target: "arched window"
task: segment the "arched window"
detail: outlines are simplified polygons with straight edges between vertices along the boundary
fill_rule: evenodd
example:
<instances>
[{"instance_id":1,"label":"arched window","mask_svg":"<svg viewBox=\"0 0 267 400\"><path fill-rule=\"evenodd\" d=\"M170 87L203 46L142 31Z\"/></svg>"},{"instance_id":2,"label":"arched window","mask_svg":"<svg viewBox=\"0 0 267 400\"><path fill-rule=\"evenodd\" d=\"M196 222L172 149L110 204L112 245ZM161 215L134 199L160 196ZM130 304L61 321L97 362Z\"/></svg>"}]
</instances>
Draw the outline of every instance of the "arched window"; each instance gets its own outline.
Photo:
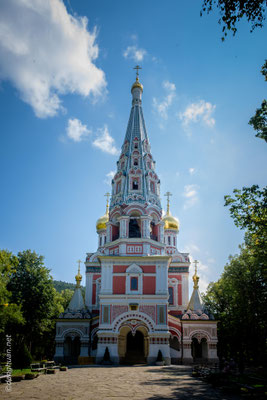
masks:
<instances>
[{"instance_id":1,"label":"arched window","mask_svg":"<svg viewBox=\"0 0 267 400\"><path fill-rule=\"evenodd\" d=\"M132 190L138 190L139 188L139 186L138 179L133 179L132 184Z\"/></svg>"},{"instance_id":2,"label":"arched window","mask_svg":"<svg viewBox=\"0 0 267 400\"><path fill-rule=\"evenodd\" d=\"M138 159L134 159L134 166L138 166Z\"/></svg>"},{"instance_id":3,"label":"arched window","mask_svg":"<svg viewBox=\"0 0 267 400\"><path fill-rule=\"evenodd\" d=\"M172 237L168 236L168 245L171 245L171 238Z\"/></svg>"},{"instance_id":4,"label":"arched window","mask_svg":"<svg viewBox=\"0 0 267 400\"><path fill-rule=\"evenodd\" d=\"M150 181L150 191L153 193L155 193L155 183L152 181Z\"/></svg>"},{"instance_id":5,"label":"arched window","mask_svg":"<svg viewBox=\"0 0 267 400\"><path fill-rule=\"evenodd\" d=\"M129 238L141 238L141 232L137 219L133 218L135 219L130 219L129 226Z\"/></svg>"},{"instance_id":6,"label":"arched window","mask_svg":"<svg viewBox=\"0 0 267 400\"><path fill-rule=\"evenodd\" d=\"M134 148L137 149L138 149L138 143L136 141L134 144Z\"/></svg>"}]
</instances>

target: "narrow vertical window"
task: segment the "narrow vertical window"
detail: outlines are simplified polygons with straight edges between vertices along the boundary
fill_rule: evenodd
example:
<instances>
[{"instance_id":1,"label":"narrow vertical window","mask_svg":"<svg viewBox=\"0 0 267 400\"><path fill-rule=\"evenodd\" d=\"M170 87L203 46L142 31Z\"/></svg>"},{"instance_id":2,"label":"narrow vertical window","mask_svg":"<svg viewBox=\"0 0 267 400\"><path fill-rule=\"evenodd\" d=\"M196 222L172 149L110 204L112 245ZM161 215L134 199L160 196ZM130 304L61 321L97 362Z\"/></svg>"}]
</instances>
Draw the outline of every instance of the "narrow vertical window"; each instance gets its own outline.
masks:
<instances>
[{"instance_id":1,"label":"narrow vertical window","mask_svg":"<svg viewBox=\"0 0 267 400\"><path fill-rule=\"evenodd\" d=\"M138 184L138 180L136 179L134 179L132 183L132 190L138 190L139 186Z\"/></svg>"},{"instance_id":2,"label":"narrow vertical window","mask_svg":"<svg viewBox=\"0 0 267 400\"><path fill-rule=\"evenodd\" d=\"M169 287L168 289L169 293L169 304L172 305L174 304L174 296L173 289L174 291L173 287Z\"/></svg>"},{"instance_id":3,"label":"narrow vertical window","mask_svg":"<svg viewBox=\"0 0 267 400\"><path fill-rule=\"evenodd\" d=\"M159 305L158 307L157 305L158 311L158 324L164 324L166 323L165 312L165 306L163 305Z\"/></svg>"},{"instance_id":4,"label":"narrow vertical window","mask_svg":"<svg viewBox=\"0 0 267 400\"><path fill-rule=\"evenodd\" d=\"M171 245L171 239L169 235L168 238L168 245Z\"/></svg>"},{"instance_id":5,"label":"narrow vertical window","mask_svg":"<svg viewBox=\"0 0 267 400\"><path fill-rule=\"evenodd\" d=\"M136 277L131 277L130 286L131 290L138 290L138 278Z\"/></svg>"},{"instance_id":6,"label":"narrow vertical window","mask_svg":"<svg viewBox=\"0 0 267 400\"><path fill-rule=\"evenodd\" d=\"M103 323L109 323L109 306L103 306L102 310L103 314L102 319Z\"/></svg>"}]
</instances>

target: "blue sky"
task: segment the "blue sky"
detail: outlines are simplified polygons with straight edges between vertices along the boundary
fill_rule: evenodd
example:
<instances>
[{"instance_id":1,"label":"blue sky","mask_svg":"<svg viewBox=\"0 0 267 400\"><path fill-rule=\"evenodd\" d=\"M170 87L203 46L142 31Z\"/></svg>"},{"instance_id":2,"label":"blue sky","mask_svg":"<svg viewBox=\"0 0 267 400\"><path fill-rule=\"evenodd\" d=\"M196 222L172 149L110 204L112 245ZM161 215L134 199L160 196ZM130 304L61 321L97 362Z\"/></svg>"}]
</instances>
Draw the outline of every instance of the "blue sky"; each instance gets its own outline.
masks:
<instances>
[{"instance_id":1,"label":"blue sky","mask_svg":"<svg viewBox=\"0 0 267 400\"><path fill-rule=\"evenodd\" d=\"M251 33L246 21L239 23L237 37L230 37L222 44L217 12L200 17L201 1L146 1L142 3L119 1L86 2L81 0L20 2L12 0L0 4L0 73L1 133L0 137L1 205L1 224L0 247L16 253L29 248L45 256L45 265L49 267L54 278L72 282L77 268L76 260L85 258L85 253L96 251L97 241L95 222L105 211L105 193L110 190L109 183L125 133L131 106L130 88L135 78L133 68L137 63L142 65L140 80L144 86L143 107L146 124L161 184L162 204L166 208L165 191L172 191L171 212L180 220L179 251L190 251L192 257L200 260L201 290L209 282L218 279L230 254L236 254L244 234L235 227L224 204L224 195L231 194L233 189L254 184L266 185L266 144L256 137L248 121L266 95L266 87L260 69L266 56L266 26Z\"/></svg>"}]
</instances>

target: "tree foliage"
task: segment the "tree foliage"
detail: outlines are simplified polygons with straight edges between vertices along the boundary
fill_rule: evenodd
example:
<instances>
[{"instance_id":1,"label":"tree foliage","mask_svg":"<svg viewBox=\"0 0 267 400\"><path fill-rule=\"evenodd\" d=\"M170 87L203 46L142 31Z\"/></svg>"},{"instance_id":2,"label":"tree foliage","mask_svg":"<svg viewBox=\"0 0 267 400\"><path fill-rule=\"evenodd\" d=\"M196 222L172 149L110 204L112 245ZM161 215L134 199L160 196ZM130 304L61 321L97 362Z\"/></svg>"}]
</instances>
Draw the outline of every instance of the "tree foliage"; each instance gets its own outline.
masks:
<instances>
[{"instance_id":1,"label":"tree foliage","mask_svg":"<svg viewBox=\"0 0 267 400\"><path fill-rule=\"evenodd\" d=\"M258 133L254 136L261 138L267 142L267 101L264 99L262 103L260 108L256 109L255 115L250 119L249 123L254 129ZM267 81L267 60L265 60L265 62L261 70L262 75L265 77L265 81Z\"/></svg>"},{"instance_id":2,"label":"tree foliage","mask_svg":"<svg viewBox=\"0 0 267 400\"><path fill-rule=\"evenodd\" d=\"M215 7L219 9L220 17L218 22L222 25L222 29L223 35L222 40L224 40L227 35L227 32L232 32L234 36L238 30L236 26L239 21L244 18L250 23L251 27L251 32L257 27L262 27L264 23L267 4L267 0L204 0L200 14L201 16L205 13L209 14Z\"/></svg>"},{"instance_id":3,"label":"tree foliage","mask_svg":"<svg viewBox=\"0 0 267 400\"><path fill-rule=\"evenodd\" d=\"M239 363L241 369L245 363L262 364L266 362L267 350L266 344L267 330L267 272L266 268L267 252L267 188L260 189L256 184L251 187L245 187L241 190L235 188L233 196L225 196L225 205L229 207L230 214L238 228L245 229L245 244L240 247L240 254L230 258L220 279L216 282L209 285L204 300L208 309L218 320L219 355L229 358L234 357Z\"/></svg>"},{"instance_id":4,"label":"tree foliage","mask_svg":"<svg viewBox=\"0 0 267 400\"><path fill-rule=\"evenodd\" d=\"M267 316L266 303L267 299L266 286L266 281L262 275L262 269L260 268L257 254L245 246L240 247L240 254L230 258L221 277L217 282L209 284L204 300L209 311L213 313L218 322L218 350L219 356L227 358L235 358L242 370L245 363L258 365L266 362L267 350L266 344L267 330Z\"/></svg>"}]
</instances>

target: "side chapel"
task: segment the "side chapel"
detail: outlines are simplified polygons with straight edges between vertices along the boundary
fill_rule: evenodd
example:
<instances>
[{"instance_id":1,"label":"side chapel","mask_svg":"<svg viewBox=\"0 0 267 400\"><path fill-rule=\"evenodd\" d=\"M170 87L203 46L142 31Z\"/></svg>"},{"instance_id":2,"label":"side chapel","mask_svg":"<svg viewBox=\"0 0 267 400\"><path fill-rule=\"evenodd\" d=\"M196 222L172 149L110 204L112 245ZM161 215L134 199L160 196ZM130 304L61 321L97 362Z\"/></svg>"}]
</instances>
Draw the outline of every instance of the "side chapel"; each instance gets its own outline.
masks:
<instances>
[{"instance_id":1,"label":"side chapel","mask_svg":"<svg viewBox=\"0 0 267 400\"><path fill-rule=\"evenodd\" d=\"M139 81L139 66L137 66L136 80L131 88L132 104L129 120L119 159L117 163L117 171L112 181L112 191L110 203L107 195L106 213L95 223L98 236L98 248L96 252L87 254L85 262L86 283L85 298L82 293L80 267L76 279L76 289L66 310L60 315L56 325L56 345L55 360L60 362L87 364L94 357L96 363L101 362L107 347L112 363L154 363L160 349L166 364L175 363L189 364L196 361L217 362L217 321L205 310L198 287L197 262L195 260L195 272L193 276L193 291L190 298L188 280L190 264L189 254L178 251L178 242L179 222L170 212L169 191L167 195L167 212L163 217L160 199L160 181L157 174L143 115L142 104L143 85Z\"/></svg>"}]
</instances>

